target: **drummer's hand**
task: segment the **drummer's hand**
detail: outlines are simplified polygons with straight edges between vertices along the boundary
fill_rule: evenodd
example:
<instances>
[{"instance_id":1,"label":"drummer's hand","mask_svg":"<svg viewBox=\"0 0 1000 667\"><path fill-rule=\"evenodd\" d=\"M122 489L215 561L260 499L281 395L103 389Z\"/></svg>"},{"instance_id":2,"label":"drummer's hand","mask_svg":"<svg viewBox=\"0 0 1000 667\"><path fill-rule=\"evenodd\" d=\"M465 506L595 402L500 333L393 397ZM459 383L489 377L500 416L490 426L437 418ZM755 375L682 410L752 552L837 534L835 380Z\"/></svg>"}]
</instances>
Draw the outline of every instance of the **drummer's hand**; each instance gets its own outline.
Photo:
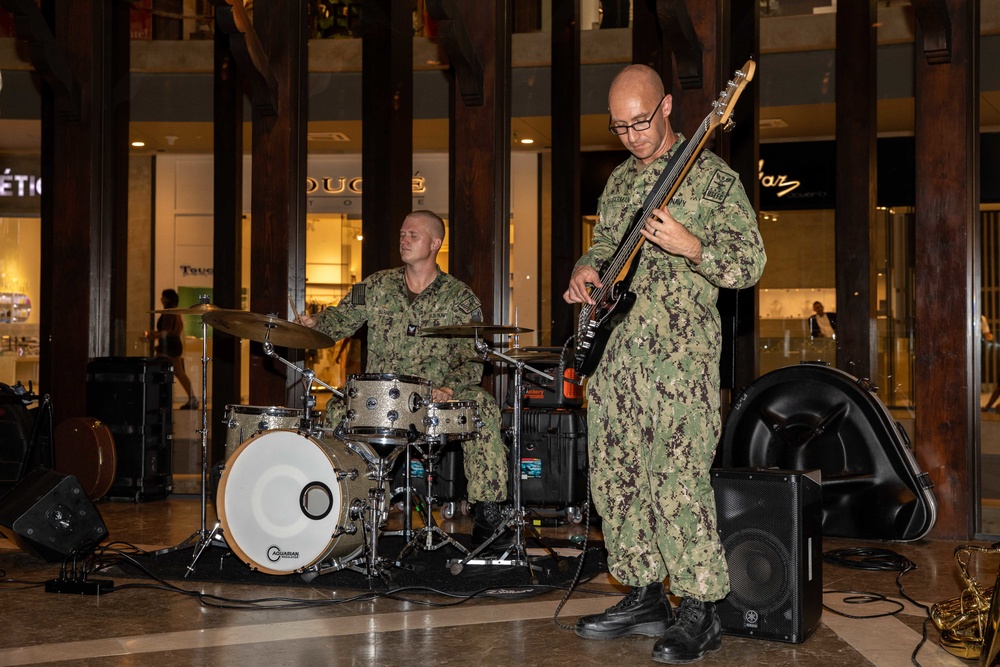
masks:
<instances>
[{"instance_id":1,"label":"drummer's hand","mask_svg":"<svg viewBox=\"0 0 1000 667\"><path fill-rule=\"evenodd\" d=\"M309 328L315 328L317 323L317 319L313 317L308 315L302 314L294 321L301 325L305 326Z\"/></svg>"},{"instance_id":2,"label":"drummer's hand","mask_svg":"<svg viewBox=\"0 0 1000 667\"><path fill-rule=\"evenodd\" d=\"M564 300L568 303L582 303L595 304L594 300L590 297L588 289L588 283L596 287L603 287L596 269L590 266L582 266L575 269L570 279L569 287L563 296Z\"/></svg>"},{"instance_id":3,"label":"drummer's hand","mask_svg":"<svg viewBox=\"0 0 1000 667\"><path fill-rule=\"evenodd\" d=\"M441 387L440 388L432 389L432 401L435 402L447 401L452 399L454 393L451 388Z\"/></svg>"}]
</instances>

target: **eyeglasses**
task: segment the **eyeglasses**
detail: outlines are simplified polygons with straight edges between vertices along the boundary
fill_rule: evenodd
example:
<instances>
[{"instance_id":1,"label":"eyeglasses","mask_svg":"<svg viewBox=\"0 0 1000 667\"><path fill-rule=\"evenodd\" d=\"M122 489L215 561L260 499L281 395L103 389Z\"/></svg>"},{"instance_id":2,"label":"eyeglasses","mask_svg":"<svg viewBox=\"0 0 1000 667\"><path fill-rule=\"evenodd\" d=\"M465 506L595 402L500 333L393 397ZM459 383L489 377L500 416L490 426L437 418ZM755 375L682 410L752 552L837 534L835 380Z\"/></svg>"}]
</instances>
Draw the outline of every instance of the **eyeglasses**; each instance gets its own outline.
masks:
<instances>
[{"instance_id":1,"label":"eyeglasses","mask_svg":"<svg viewBox=\"0 0 1000 667\"><path fill-rule=\"evenodd\" d=\"M612 134L619 135L626 135L630 129L640 132L647 130L650 126L660 106L665 99L667 95L665 94L658 103L648 118L643 120L637 121L629 125L624 124L612 125L609 117L609 130Z\"/></svg>"}]
</instances>

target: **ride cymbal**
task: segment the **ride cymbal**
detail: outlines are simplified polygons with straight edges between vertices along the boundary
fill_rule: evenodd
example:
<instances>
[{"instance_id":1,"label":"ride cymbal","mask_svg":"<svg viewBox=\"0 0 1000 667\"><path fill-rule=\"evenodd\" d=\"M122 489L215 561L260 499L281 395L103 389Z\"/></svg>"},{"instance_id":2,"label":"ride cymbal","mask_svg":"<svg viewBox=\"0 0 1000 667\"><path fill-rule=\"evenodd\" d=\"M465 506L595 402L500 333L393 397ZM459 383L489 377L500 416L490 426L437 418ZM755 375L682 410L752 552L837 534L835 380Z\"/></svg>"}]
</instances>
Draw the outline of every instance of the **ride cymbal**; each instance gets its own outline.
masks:
<instances>
[{"instance_id":1,"label":"ride cymbal","mask_svg":"<svg viewBox=\"0 0 1000 667\"><path fill-rule=\"evenodd\" d=\"M499 325L473 322L467 324L449 325L426 327L421 327L417 333L422 336L452 335L459 336L484 336L504 334L513 334L530 333L534 329L505 325Z\"/></svg>"},{"instance_id":2,"label":"ride cymbal","mask_svg":"<svg viewBox=\"0 0 1000 667\"><path fill-rule=\"evenodd\" d=\"M227 310L209 303L200 303L193 306L181 308L158 309L149 311L151 313L157 313L181 315L202 315L206 313L222 311ZM244 312L235 310L229 312Z\"/></svg>"},{"instance_id":3,"label":"ride cymbal","mask_svg":"<svg viewBox=\"0 0 1000 667\"><path fill-rule=\"evenodd\" d=\"M301 349L320 349L330 347L335 344L334 340L325 334L305 326L279 318L274 315L265 315L244 311L222 311L207 313L202 316L203 321L217 330L238 337L262 343L268 342L276 346Z\"/></svg>"}]
</instances>

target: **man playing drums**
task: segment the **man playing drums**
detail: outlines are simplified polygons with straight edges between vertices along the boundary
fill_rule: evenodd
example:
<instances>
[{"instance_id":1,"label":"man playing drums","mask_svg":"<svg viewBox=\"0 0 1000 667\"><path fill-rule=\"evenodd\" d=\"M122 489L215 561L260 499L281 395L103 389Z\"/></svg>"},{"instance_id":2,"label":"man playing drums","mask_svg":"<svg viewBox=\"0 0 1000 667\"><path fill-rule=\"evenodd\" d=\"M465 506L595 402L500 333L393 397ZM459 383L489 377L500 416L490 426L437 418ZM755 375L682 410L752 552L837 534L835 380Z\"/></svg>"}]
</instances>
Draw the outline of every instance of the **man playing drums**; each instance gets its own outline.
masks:
<instances>
[{"instance_id":1,"label":"man playing drums","mask_svg":"<svg viewBox=\"0 0 1000 667\"><path fill-rule=\"evenodd\" d=\"M445 235L443 220L433 212L419 210L411 213L404 220L400 233L400 253L404 266L375 273L353 287L337 306L327 308L313 317L302 315L298 321L337 339L349 336L368 323L368 357L365 372L416 376L431 381L433 401L476 401L482 425L480 437L463 442L465 472L468 479L468 500L477 504L473 532L474 546L483 543L504 520L499 506L507 497L507 453L500 434L500 413L494 398L480 386L484 366L476 360L474 344L469 338L418 336L420 328L482 321L480 301L466 284L439 269L436 259Z\"/></svg>"}]
</instances>

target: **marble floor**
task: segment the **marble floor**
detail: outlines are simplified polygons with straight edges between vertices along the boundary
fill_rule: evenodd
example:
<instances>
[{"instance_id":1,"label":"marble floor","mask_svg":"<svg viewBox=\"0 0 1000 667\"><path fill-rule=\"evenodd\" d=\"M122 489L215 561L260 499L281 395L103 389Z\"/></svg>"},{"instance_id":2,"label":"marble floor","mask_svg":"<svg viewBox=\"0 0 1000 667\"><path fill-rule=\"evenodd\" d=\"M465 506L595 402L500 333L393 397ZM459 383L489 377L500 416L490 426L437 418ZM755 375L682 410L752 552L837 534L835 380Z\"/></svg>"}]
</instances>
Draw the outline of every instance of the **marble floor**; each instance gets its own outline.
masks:
<instances>
[{"instance_id":1,"label":"marble floor","mask_svg":"<svg viewBox=\"0 0 1000 667\"><path fill-rule=\"evenodd\" d=\"M149 579L125 577L121 571L91 575L114 580L115 591L98 596L47 593L39 583L59 576L59 564L45 563L0 537L0 665L269 665L570 665L649 664L653 638L628 638L610 641L584 641L552 619L566 591L552 589L532 597L515 599L481 598L466 600L414 593L403 599L382 595L351 601L357 592L316 585L282 585L278 575L274 585L248 585L180 580L172 582L177 588L232 599L270 598L252 609L228 609L200 604L196 598L163 587L129 585L152 583ZM709 656L702 664L774 667L798 665L899 667L912 664L910 656L920 641L926 611L902 599L893 572L869 572L827 564L823 568L824 591L872 591L903 602L901 612L884 616L899 606L885 602L846 606L843 593L824 593L824 603L850 616L824 610L820 627L804 643L791 644L727 635L722 650ZM109 529L109 540L149 550L180 544L201 526L200 497L175 495L163 500L140 503L101 500L96 505ZM823 551L857 546L892 549L918 566L901 579L908 596L925 605L955 596L963 589L952 554L957 543L927 540L891 544L825 539ZM570 625L577 616L600 611L614 603L621 590L609 576L603 574L572 592L557 621ZM969 665L938 648L936 629L927 622L928 638L916 658L918 665ZM998 558L988 554L973 562L981 581L993 584ZM441 524L449 533L468 532L472 520L460 515ZM564 538L583 531L579 524L541 529L543 535ZM291 600L315 602L316 606L276 609ZM216 518L209 502L206 525L212 526Z\"/></svg>"}]
</instances>

